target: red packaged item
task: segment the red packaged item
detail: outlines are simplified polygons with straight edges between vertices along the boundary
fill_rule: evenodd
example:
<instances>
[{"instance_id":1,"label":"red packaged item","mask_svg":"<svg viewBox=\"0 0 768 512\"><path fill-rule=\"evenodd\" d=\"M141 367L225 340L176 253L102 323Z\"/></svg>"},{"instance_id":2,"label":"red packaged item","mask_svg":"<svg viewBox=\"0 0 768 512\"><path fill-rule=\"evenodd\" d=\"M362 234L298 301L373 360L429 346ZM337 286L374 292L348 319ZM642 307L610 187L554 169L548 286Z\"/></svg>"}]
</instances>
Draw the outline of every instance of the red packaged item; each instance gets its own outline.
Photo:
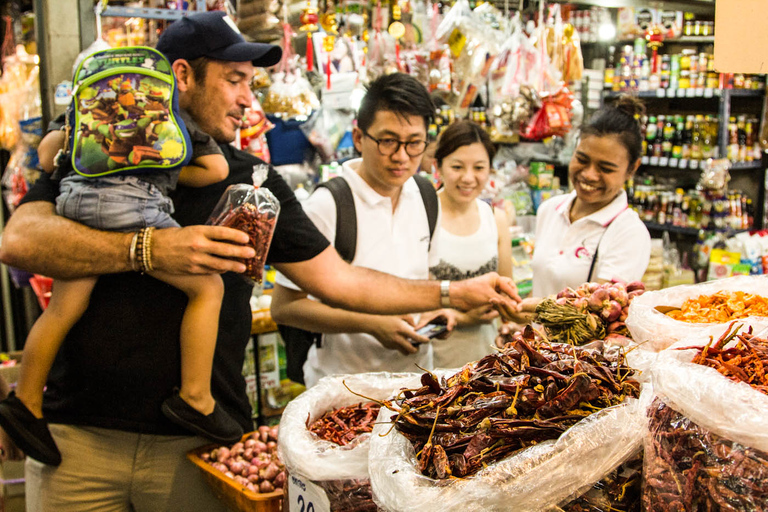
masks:
<instances>
[{"instance_id":1,"label":"red packaged item","mask_svg":"<svg viewBox=\"0 0 768 512\"><path fill-rule=\"evenodd\" d=\"M522 137L531 140L541 140L548 137L557 135L564 136L570 129L570 112L573 99L572 93L566 88L563 88L555 94L542 97L542 106L534 115L521 132Z\"/></svg>"},{"instance_id":2,"label":"red packaged item","mask_svg":"<svg viewBox=\"0 0 768 512\"><path fill-rule=\"evenodd\" d=\"M262 282L264 267L280 208L279 200L269 190L246 184L236 184L229 186L220 199L216 207L208 220L207 224L234 228L245 232L250 238L249 244L255 249L256 253L255 257L244 261L246 268L245 275L258 284ZM268 169L267 165L259 165L254 168L254 183L262 183Z\"/></svg>"}]
</instances>

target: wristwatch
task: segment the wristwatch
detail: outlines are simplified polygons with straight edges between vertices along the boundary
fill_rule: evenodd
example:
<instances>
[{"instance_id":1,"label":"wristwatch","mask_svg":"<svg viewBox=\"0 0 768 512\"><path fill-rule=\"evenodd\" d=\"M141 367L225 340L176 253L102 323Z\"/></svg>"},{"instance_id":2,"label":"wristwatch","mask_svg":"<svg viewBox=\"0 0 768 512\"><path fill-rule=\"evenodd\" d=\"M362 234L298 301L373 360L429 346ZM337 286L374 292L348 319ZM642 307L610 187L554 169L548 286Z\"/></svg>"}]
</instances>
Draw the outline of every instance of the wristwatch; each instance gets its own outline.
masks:
<instances>
[{"instance_id":1,"label":"wristwatch","mask_svg":"<svg viewBox=\"0 0 768 512\"><path fill-rule=\"evenodd\" d=\"M441 306L445 308L451 308L450 293L449 295L450 289L450 280L442 280L440 284Z\"/></svg>"}]
</instances>

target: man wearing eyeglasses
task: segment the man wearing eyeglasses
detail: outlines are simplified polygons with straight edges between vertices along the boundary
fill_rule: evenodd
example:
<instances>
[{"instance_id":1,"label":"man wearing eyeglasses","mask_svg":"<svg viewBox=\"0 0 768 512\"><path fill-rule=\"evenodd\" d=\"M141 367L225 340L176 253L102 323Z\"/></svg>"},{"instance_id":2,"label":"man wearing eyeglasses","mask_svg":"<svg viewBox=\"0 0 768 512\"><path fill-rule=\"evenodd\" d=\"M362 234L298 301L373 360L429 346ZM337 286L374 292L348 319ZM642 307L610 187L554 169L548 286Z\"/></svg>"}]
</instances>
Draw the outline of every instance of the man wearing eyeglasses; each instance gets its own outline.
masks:
<instances>
[{"instance_id":1,"label":"man wearing eyeglasses","mask_svg":"<svg viewBox=\"0 0 768 512\"><path fill-rule=\"evenodd\" d=\"M352 264L411 279L428 279L430 265L436 263L437 237L431 239L425 205L414 177L428 142L427 129L434 114L434 107L427 89L412 76L398 73L383 76L371 83L361 104L352 134L355 147L362 157L344 163L342 176L347 182L353 194L357 226L357 245ZM272 314L276 322L324 334L320 347L312 346L303 367L306 386L313 386L321 376L338 373L357 373L367 371L418 371L417 366L432 368L432 350L427 338L416 333L416 321L410 315L392 316L358 313L335 308L314 300L284 277L279 275L273 295ZM320 187L302 206L322 233L331 241L336 240L337 208L330 191ZM356 219L342 219L342 225Z\"/></svg>"}]
</instances>

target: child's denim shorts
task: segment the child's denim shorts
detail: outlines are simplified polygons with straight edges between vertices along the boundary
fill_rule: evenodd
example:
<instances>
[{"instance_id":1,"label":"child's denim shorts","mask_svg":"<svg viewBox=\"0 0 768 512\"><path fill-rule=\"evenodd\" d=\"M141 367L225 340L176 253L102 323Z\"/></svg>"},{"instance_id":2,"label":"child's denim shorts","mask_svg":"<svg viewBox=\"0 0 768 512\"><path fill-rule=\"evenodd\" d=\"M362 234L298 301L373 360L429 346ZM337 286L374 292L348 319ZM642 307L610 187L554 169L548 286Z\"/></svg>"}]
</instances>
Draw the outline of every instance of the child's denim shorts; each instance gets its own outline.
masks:
<instances>
[{"instance_id":1,"label":"child's denim shorts","mask_svg":"<svg viewBox=\"0 0 768 512\"><path fill-rule=\"evenodd\" d=\"M174 212L172 201L167 197L154 185L142 180L137 176L129 175L88 178L78 175L70 175L61 180L60 192L56 199L56 213L96 229L112 231L133 231L146 227L177 227L180 225L170 216Z\"/></svg>"}]
</instances>

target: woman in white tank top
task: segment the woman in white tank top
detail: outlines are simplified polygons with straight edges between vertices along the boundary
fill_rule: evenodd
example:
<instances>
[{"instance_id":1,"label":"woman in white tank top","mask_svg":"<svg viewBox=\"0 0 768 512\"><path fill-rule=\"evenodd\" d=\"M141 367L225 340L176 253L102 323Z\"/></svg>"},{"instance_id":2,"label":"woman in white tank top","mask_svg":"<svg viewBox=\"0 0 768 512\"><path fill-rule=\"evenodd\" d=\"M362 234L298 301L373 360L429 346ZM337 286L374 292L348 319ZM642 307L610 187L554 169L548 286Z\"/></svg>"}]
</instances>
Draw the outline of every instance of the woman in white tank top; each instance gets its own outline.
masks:
<instances>
[{"instance_id":1,"label":"woman in white tank top","mask_svg":"<svg viewBox=\"0 0 768 512\"><path fill-rule=\"evenodd\" d=\"M470 121L460 121L451 125L441 134L435 156L438 173L444 185L438 193L441 209L439 264L430 268L430 272L436 279L460 280L495 271L504 276L512 277L511 247L507 218L503 211L496 212L485 202L478 199L489 178L495 149L487 133L478 125ZM499 314L488 305L465 313L450 310L457 320L457 326L446 340L433 339L434 363L435 368L457 368L471 361L477 360L492 352L497 329L494 320Z\"/></svg>"}]
</instances>

